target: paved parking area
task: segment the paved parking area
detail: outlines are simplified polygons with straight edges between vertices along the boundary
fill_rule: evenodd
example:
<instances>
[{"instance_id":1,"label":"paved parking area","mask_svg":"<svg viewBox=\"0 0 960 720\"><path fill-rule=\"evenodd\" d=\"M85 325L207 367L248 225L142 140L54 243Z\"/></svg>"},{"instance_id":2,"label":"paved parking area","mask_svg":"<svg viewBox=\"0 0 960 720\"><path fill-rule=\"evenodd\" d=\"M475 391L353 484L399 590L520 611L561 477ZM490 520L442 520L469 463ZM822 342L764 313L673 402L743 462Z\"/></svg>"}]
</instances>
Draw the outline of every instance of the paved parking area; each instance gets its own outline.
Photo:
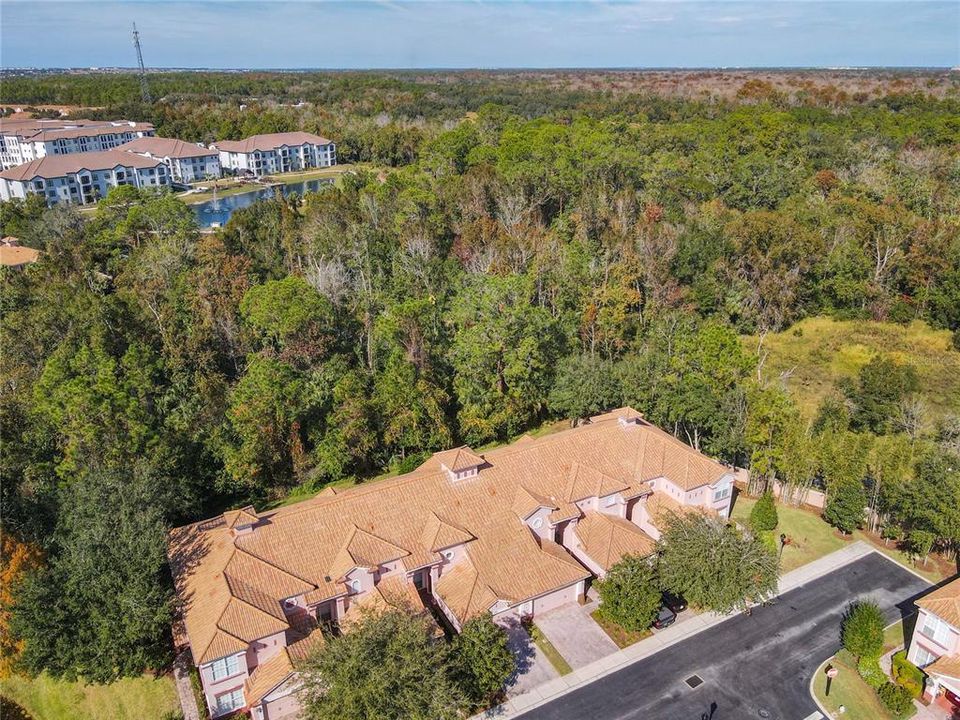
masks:
<instances>
[{"instance_id":1,"label":"paved parking area","mask_svg":"<svg viewBox=\"0 0 960 720\"><path fill-rule=\"evenodd\" d=\"M513 653L517 661L517 669L507 684L507 696L512 697L526 692L542 684L555 679L559 676L552 664L533 642L524 628L517 622L513 622L505 628L508 635L508 646Z\"/></svg>"},{"instance_id":2,"label":"paved parking area","mask_svg":"<svg viewBox=\"0 0 960 720\"><path fill-rule=\"evenodd\" d=\"M595 603L584 606L573 604L539 615L535 619L536 624L573 669L575 670L616 652L618 648L601 627L590 617L589 612L597 608Z\"/></svg>"},{"instance_id":3,"label":"paved parking area","mask_svg":"<svg viewBox=\"0 0 960 720\"><path fill-rule=\"evenodd\" d=\"M751 615L736 615L621 669L588 682L519 716L526 720L566 720L570 718L590 718L598 720L699 720L705 716L713 720L802 720L818 712L809 690L811 674L839 648L839 626L844 611L850 601L868 597L879 604L890 622L914 612L913 600L928 589L930 584L876 552L871 553L785 593L768 605L754 609ZM684 629L679 623L645 642L656 642ZM811 574L815 567L802 570ZM512 712L503 715L518 717Z\"/></svg>"}]
</instances>

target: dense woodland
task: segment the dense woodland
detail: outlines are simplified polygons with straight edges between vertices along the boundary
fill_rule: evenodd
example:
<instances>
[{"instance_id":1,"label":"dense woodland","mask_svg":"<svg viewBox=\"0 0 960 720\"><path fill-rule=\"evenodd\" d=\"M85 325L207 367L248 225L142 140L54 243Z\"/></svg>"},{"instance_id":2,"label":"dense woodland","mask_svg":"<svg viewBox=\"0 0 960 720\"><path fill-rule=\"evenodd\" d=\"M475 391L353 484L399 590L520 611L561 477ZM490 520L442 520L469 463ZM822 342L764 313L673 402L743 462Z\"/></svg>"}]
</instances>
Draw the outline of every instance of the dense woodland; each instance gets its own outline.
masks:
<instances>
[{"instance_id":1,"label":"dense woodland","mask_svg":"<svg viewBox=\"0 0 960 720\"><path fill-rule=\"evenodd\" d=\"M321 193L255 203L214 234L199 234L190 209L174 198L121 187L101 202L93 217L29 200L0 206L1 230L44 252L36 266L2 275L1 422L2 523L23 572L11 610L0 617L0 640L25 671L107 680L168 662L171 595L164 553L165 530L249 501L260 507L337 482L411 469L431 452L462 442L476 447L509 440L552 419L577 419L625 403L711 456L750 468L755 491L778 477L797 502L806 487L825 487L831 500L825 517L846 532L866 522L919 555L960 550L960 416L929 411L912 367L881 353L806 418L780 379L763 373L763 352L741 338L779 331L812 314L903 323L918 320L960 334L960 102L948 76L911 76L909 85L860 93L819 83L788 91L769 79L745 78L735 93L659 94L534 74L518 77L237 74L151 75L159 103L143 106L132 76L68 75L5 79L0 102L97 106L96 114L154 121L160 134L201 142L300 127L336 140L341 160L359 165Z\"/></svg>"}]
</instances>

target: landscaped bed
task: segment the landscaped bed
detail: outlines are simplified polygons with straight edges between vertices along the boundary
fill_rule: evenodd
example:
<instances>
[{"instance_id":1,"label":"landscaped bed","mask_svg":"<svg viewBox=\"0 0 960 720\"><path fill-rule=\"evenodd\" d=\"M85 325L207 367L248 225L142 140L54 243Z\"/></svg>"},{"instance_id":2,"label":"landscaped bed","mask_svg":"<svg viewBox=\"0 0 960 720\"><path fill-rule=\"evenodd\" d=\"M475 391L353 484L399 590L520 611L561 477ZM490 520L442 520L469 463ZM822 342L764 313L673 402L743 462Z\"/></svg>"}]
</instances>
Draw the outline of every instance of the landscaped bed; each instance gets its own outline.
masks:
<instances>
[{"instance_id":1,"label":"landscaped bed","mask_svg":"<svg viewBox=\"0 0 960 720\"><path fill-rule=\"evenodd\" d=\"M846 650L841 652L817 669L812 688L817 701L834 717L842 717L846 720L904 720L914 715L916 711L912 709L907 715L895 716L888 711L881 702L876 693L858 674L855 659ZM826 668L831 665L839 670L837 677L833 679L829 696L826 695ZM845 708L845 712L842 716L837 713L842 704Z\"/></svg>"},{"instance_id":2,"label":"landscaped bed","mask_svg":"<svg viewBox=\"0 0 960 720\"><path fill-rule=\"evenodd\" d=\"M598 608L590 614L591 618L597 623L617 646L622 649L627 647L639 641L651 636L652 632L648 629L640 632L627 630L618 624L611 621L603 617Z\"/></svg>"}]
</instances>

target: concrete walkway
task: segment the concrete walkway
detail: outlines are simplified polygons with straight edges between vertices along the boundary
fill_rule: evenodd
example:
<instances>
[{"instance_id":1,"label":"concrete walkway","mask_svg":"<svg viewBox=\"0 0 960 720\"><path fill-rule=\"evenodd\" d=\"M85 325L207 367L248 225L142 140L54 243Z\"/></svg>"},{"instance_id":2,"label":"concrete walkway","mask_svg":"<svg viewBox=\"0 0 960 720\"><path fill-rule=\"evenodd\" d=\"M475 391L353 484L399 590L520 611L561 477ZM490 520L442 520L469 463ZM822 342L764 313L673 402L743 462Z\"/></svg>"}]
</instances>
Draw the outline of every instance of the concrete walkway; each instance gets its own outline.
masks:
<instances>
[{"instance_id":1,"label":"concrete walkway","mask_svg":"<svg viewBox=\"0 0 960 720\"><path fill-rule=\"evenodd\" d=\"M618 651L618 647L598 624L590 616L589 612L598 606L594 603L584 606L572 604L548 612L535 618L535 623L563 657L574 670L583 667L610 655Z\"/></svg>"},{"instance_id":2,"label":"concrete walkway","mask_svg":"<svg viewBox=\"0 0 960 720\"><path fill-rule=\"evenodd\" d=\"M710 612L692 616L684 621L680 621L656 634L594 662L509 699L504 703L476 716L474 720L492 718L507 720L623 668L732 617ZM875 551L869 544L859 541L781 576L778 594L782 594L868 555Z\"/></svg>"},{"instance_id":3,"label":"concrete walkway","mask_svg":"<svg viewBox=\"0 0 960 720\"><path fill-rule=\"evenodd\" d=\"M189 650L184 650L176 658L173 667L173 675L183 714L183 720L200 720L200 715L189 674L192 663Z\"/></svg>"},{"instance_id":4,"label":"concrete walkway","mask_svg":"<svg viewBox=\"0 0 960 720\"><path fill-rule=\"evenodd\" d=\"M508 647L515 656L518 667L507 683L507 698L527 693L539 686L559 677L551 662L535 644L519 622L513 622L505 628L508 635Z\"/></svg>"}]
</instances>

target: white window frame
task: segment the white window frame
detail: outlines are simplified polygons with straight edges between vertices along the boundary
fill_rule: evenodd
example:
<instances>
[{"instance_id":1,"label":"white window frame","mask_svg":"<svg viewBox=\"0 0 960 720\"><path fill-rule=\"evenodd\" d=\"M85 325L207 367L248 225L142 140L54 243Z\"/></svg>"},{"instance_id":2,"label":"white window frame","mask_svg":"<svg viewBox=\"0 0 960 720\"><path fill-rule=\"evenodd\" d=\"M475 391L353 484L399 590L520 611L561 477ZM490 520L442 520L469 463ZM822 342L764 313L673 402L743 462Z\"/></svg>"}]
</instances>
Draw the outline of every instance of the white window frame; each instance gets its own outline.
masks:
<instances>
[{"instance_id":1,"label":"white window frame","mask_svg":"<svg viewBox=\"0 0 960 720\"><path fill-rule=\"evenodd\" d=\"M951 633L950 625L935 615L929 614L925 614L924 622L920 631L923 636L935 642L942 647L946 647L950 639Z\"/></svg>"},{"instance_id":2,"label":"white window frame","mask_svg":"<svg viewBox=\"0 0 960 720\"><path fill-rule=\"evenodd\" d=\"M930 664L936 660L939 657L922 646L918 645L914 653L914 664L921 668L922 668Z\"/></svg>"},{"instance_id":3,"label":"white window frame","mask_svg":"<svg viewBox=\"0 0 960 720\"><path fill-rule=\"evenodd\" d=\"M217 715L222 715L236 710L244 706L245 702L242 688L237 688L215 697Z\"/></svg>"},{"instance_id":4,"label":"white window frame","mask_svg":"<svg viewBox=\"0 0 960 720\"><path fill-rule=\"evenodd\" d=\"M445 560L448 561L452 561L454 557L454 552L451 550L447 550L442 553L442 554Z\"/></svg>"},{"instance_id":5,"label":"white window frame","mask_svg":"<svg viewBox=\"0 0 960 720\"><path fill-rule=\"evenodd\" d=\"M612 495L605 498L604 497L603 506L607 508L612 507L616 504L617 500L616 495Z\"/></svg>"},{"instance_id":6,"label":"white window frame","mask_svg":"<svg viewBox=\"0 0 960 720\"><path fill-rule=\"evenodd\" d=\"M713 502L718 502L723 500L729 497L731 493L731 488L729 484L722 487L716 489L713 494Z\"/></svg>"},{"instance_id":7,"label":"white window frame","mask_svg":"<svg viewBox=\"0 0 960 720\"><path fill-rule=\"evenodd\" d=\"M350 583L351 590L355 593L359 593L361 590L361 581L358 579L352 579Z\"/></svg>"},{"instance_id":8,"label":"white window frame","mask_svg":"<svg viewBox=\"0 0 960 720\"><path fill-rule=\"evenodd\" d=\"M534 529L538 529L542 528L543 524L543 519L540 517L536 517L532 522L531 524Z\"/></svg>"},{"instance_id":9,"label":"white window frame","mask_svg":"<svg viewBox=\"0 0 960 720\"><path fill-rule=\"evenodd\" d=\"M231 677L240 673L239 655L231 655L217 660L211 663L211 675L214 682L216 682Z\"/></svg>"}]
</instances>

